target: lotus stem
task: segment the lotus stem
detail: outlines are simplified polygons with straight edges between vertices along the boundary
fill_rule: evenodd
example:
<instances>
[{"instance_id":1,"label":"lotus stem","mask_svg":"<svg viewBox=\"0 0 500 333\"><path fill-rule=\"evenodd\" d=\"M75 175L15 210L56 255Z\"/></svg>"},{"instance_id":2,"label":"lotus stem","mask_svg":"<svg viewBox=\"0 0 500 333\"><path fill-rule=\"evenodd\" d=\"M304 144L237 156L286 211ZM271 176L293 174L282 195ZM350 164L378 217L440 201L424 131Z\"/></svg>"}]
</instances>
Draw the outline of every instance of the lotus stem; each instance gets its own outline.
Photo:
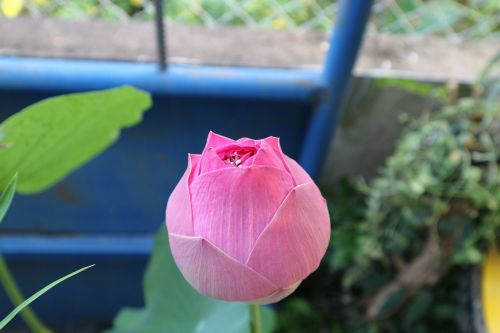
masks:
<instances>
[{"instance_id":1,"label":"lotus stem","mask_svg":"<svg viewBox=\"0 0 500 333\"><path fill-rule=\"evenodd\" d=\"M257 304L249 304L250 310L250 332L253 333L262 333L261 325L260 306Z\"/></svg>"}]
</instances>

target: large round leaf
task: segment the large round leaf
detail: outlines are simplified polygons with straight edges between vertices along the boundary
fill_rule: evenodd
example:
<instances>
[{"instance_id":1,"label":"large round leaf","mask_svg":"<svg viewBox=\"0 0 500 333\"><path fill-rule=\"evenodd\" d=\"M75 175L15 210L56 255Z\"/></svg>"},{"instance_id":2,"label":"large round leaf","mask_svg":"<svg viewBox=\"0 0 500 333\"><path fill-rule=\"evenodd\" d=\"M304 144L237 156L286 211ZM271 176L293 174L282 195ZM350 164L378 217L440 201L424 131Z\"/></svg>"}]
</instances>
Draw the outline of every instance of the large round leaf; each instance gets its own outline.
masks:
<instances>
[{"instance_id":1,"label":"large round leaf","mask_svg":"<svg viewBox=\"0 0 500 333\"><path fill-rule=\"evenodd\" d=\"M131 87L123 87L96 92L78 93L50 98L34 104L13 115L0 124L0 187L5 186L12 175L17 171L19 175L17 186L18 192L29 194L43 191L104 150L117 140L122 128L133 126L141 121L143 112L149 108L151 101L149 94Z\"/></svg>"}]
</instances>

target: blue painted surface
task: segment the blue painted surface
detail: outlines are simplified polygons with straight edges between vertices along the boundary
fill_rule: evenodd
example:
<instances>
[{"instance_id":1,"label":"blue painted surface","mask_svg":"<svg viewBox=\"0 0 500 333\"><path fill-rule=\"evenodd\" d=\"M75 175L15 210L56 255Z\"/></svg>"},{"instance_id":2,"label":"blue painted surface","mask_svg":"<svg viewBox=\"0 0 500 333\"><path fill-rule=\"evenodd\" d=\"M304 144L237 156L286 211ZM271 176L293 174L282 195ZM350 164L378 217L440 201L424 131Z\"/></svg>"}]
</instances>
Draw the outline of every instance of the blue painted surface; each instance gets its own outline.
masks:
<instances>
[{"instance_id":1,"label":"blue painted surface","mask_svg":"<svg viewBox=\"0 0 500 333\"><path fill-rule=\"evenodd\" d=\"M128 84L150 91L153 95L154 108L147 112L141 125L124 131L117 144L51 189L41 195L16 197L8 214L0 227L0 252L4 253L25 294L31 294L48 283L80 267L94 263L96 267L54 289L35 303L34 308L57 332L95 330L108 326L118 310L126 306L139 306L142 301L141 287L143 270L151 247L153 234L163 222L166 199L186 167L187 152L201 152L209 129L235 139L244 136L258 138L274 135L280 137L284 151L293 158L300 158L302 164L313 176L317 175L338 115L339 108L362 36L371 1L342 1L338 27L333 37L324 72L301 70L183 66L170 66L167 72L159 72L154 65L117 62L73 61L0 57L0 121L27 106L44 98L69 92L101 89ZM0 290L0 317L12 309L5 295ZM22 325L18 318L13 327Z\"/></svg>"},{"instance_id":2,"label":"blue painted surface","mask_svg":"<svg viewBox=\"0 0 500 333\"><path fill-rule=\"evenodd\" d=\"M321 85L327 92L323 95L324 99L316 107L309 124L299 160L301 164L313 178L318 179L332 137L336 128L341 108L341 104L348 88L353 67L357 57L371 9L373 0L341 0L335 28L330 41L330 45L323 72Z\"/></svg>"}]
</instances>

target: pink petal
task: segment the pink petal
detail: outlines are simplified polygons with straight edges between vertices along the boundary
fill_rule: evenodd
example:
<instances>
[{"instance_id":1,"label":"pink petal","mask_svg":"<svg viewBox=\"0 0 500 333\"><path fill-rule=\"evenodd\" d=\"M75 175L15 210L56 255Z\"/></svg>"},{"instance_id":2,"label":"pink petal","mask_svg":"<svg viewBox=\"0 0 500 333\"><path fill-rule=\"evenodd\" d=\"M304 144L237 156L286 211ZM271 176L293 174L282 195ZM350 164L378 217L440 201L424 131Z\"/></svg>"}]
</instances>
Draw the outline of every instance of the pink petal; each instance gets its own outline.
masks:
<instances>
[{"instance_id":1,"label":"pink petal","mask_svg":"<svg viewBox=\"0 0 500 333\"><path fill-rule=\"evenodd\" d=\"M253 159L253 165L272 166L283 170L288 171L287 167L283 159L283 155L279 146L279 140L273 137L269 137L261 141L260 147Z\"/></svg>"},{"instance_id":2,"label":"pink petal","mask_svg":"<svg viewBox=\"0 0 500 333\"><path fill-rule=\"evenodd\" d=\"M277 302L281 300L289 295L295 291L301 283L303 281L298 281L292 285L287 287L276 290L275 292L263 298L250 301L249 302L249 303L258 304L268 304Z\"/></svg>"},{"instance_id":3,"label":"pink petal","mask_svg":"<svg viewBox=\"0 0 500 333\"><path fill-rule=\"evenodd\" d=\"M208 135L207 141L205 146L204 151L211 147L217 149L217 148L235 143L235 141L231 139L221 135L215 133L211 131L210 131Z\"/></svg>"},{"instance_id":4,"label":"pink petal","mask_svg":"<svg viewBox=\"0 0 500 333\"><path fill-rule=\"evenodd\" d=\"M311 178L307 173L296 161L289 157L285 155L284 158L288 167L288 169L293 177L296 185L298 185L313 182Z\"/></svg>"},{"instance_id":5,"label":"pink petal","mask_svg":"<svg viewBox=\"0 0 500 333\"><path fill-rule=\"evenodd\" d=\"M175 262L186 279L196 290L208 296L229 301L246 301L259 298L262 298L274 293L277 288L268 280L250 268L238 262L225 254L219 249L208 241L198 237L194 237L180 236L175 234L169 233L170 246Z\"/></svg>"},{"instance_id":6,"label":"pink petal","mask_svg":"<svg viewBox=\"0 0 500 333\"><path fill-rule=\"evenodd\" d=\"M232 167L231 165L224 162L219 156L216 152L214 148L210 147L203 152L199 165L199 167L197 171L197 175L220 169Z\"/></svg>"},{"instance_id":7,"label":"pink petal","mask_svg":"<svg viewBox=\"0 0 500 333\"><path fill-rule=\"evenodd\" d=\"M235 167L216 171L198 176L190 186L193 212L194 235L205 238L226 253L241 262L245 262L259 235L271 220L277 209L294 186L292 178L287 172L271 167L256 166L249 168L239 168Z\"/></svg>"},{"instance_id":8,"label":"pink petal","mask_svg":"<svg viewBox=\"0 0 500 333\"><path fill-rule=\"evenodd\" d=\"M200 158L200 155L192 155L190 154L188 158L188 166L184 174L179 182L176 186L168 199L166 211L166 222L169 232L187 235L192 235L193 231L191 203L189 189L189 180L191 177L192 172L196 167Z\"/></svg>"},{"instance_id":9,"label":"pink petal","mask_svg":"<svg viewBox=\"0 0 500 333\"><path fill-rule=\"evenodd\" d=\"M236 141L238 145L238 146L243 147L256 147L257 145L257 141L249 138L241 138Z\"/></svg>"},{"instance_id":10,"label":"pink petal","mask_svg":"<svg viewBox=\"0 0 500 333\"><path fill-rule=\"evenodd\" d=\"M188 181L189 186L197 175L200 165L201 155L199 154L188 154L188 170L190 170Z\"/></svg>"},{"instance_id":11,"label":"pink petal","mask_svg":"<svg viewBox=\"0 0 500 333\"><path fill-rule=\"evenodd\" d=\"M247 167L245 168L252 167L255 156L252 156L242 162L241 167Z\"/></svg>"},{"instance_id":12,"label":"pink petal","mask_svg":"<svg viewBox=\"0 0 500 333\"><path fill-rule=\"evenodd\" d=\"M330 237L330 221L326 203L315 183L306 183L298 186L292 190L279 209L271 222L262 233L256 242L247 262L248 265L280 287L289 286L305 278L317 268L327 248Z\"/></svg>"},{"instance_id":13,"label":"pink petal","mask_svg":"<svg viewBox=\"0 0 500 333\"><path fill-rule=\"evenodd\" d=\"M282 156L283 154L280 144L279 138L271 136L261 140L261 145L265 143L268 146L275 151L275 152L278 156Z\"/></svg>"}]
</instances>

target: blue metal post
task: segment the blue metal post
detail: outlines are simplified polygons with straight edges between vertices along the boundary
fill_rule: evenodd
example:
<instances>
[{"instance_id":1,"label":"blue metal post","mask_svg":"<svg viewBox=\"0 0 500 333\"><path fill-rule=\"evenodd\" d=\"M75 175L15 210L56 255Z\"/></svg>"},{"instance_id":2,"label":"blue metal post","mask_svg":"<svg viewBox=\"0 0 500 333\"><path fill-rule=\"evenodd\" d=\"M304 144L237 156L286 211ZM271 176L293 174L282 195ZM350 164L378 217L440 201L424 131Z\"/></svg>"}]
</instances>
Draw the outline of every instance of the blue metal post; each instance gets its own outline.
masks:
<instances>
[{"instance_id":1,"label":"blue metal post","mask_svg":"<svg viewBox=\"0 0 500 333\"><path fill-rule=\"evenodd\" d=\"M369 0L341 0L336 24L332 35L323 73L322 81L324 88L323 100L317 106L312 116L301 151L300 163L313 178L317 179L319 174L338 120L341 104L346 91L354 64L361 44L373 1Z\"/></svg>"}]
</instances>

